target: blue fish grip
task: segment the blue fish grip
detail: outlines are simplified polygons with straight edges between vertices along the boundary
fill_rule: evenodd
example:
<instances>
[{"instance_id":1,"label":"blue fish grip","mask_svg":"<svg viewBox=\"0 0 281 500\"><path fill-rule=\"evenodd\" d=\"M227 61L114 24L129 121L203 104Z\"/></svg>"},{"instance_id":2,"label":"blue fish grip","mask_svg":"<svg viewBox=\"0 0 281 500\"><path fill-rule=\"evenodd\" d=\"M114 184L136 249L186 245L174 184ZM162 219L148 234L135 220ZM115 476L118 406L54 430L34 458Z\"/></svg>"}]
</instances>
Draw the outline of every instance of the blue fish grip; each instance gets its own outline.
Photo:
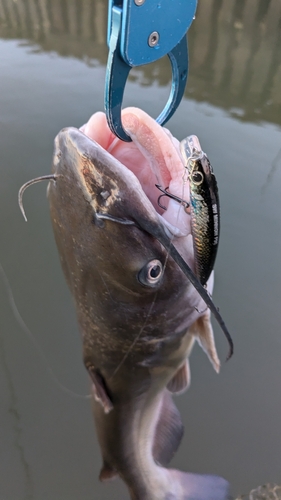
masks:
<instances>
[{"instance_id":1,"label":"blue fish grip","mask_svg":"<svg viewBox=\"0 0 281 500\"><path fill-rule=\"evenodd\" d=\"M186 33L196 14L197 0L109 0L108 31L108 38L109 52L106 72L105 93L105 108L108 125L113 133L123 141L130 142L131 139L122 126L121 115L123 96L126 83L131 68L154 62L167 54L171 62L172 75L172 83L169 98L163 110L156 121L163 126L172 116L180 103L184 93L188 72L188 55Z\"/></svg>"}]
</instances>

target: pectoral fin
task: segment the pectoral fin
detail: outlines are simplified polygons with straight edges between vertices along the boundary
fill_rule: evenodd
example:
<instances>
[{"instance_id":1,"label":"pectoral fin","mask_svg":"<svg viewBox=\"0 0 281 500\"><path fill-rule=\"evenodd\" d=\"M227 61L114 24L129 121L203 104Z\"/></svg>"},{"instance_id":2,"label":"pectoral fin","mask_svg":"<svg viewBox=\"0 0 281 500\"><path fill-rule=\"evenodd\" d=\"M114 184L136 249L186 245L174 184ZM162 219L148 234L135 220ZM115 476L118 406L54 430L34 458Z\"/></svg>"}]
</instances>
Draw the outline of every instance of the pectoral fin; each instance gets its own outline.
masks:
<instances>
[{"instance_id":1,"label":"pectoral fin","mask_svg":"<svg viewBox=\"0 0 281 500\"><path fill-rule=\"evenodd\" d=\"M105 382L102 376L92 365L85 362L85 364L92 381L92 391L95 398L103 407L105 413L109 413L113 409L113 405L107 390Z\"/></svg>"},{"instance_id":2,"label":"pectoral fin","mask_svg":"<svg viewBox=\"0 0 281 500\"><path fill-rule=\"evenodd\" d=\"M220 369L220 363L217 352L215 344L213 331L212 326L210 320L210 313L209 308L203 316L199 317L193 324L190 328L189 331L190 334L195 336L198 342L209 358L216 372L219 373Z\"/></svg>"},{"instance_id":3,"label":"pectoral fin","mask_svg":"<svg viewBox=\"0 0 281 500\"><path fill-rule=\"evenodd\" d=\"M116 471L109 466L109 465L104 462L104 463L100 472L99 478L101 482L106 482L111 481L117 477L118 475L117 471Z\"/></svg>"},{"instance_id":4,"label":"pectoral fin","mask_svg":"<svg viewBox=\"0 0 281 500\"><path fill-rule=\"evenodd\" d=\"M184 363L179 369L167 385L167 388L170 392L179 394L180 393L184 392L189 387L190 383L190 368L188 358Z\"/></svg>"}]
</instances>

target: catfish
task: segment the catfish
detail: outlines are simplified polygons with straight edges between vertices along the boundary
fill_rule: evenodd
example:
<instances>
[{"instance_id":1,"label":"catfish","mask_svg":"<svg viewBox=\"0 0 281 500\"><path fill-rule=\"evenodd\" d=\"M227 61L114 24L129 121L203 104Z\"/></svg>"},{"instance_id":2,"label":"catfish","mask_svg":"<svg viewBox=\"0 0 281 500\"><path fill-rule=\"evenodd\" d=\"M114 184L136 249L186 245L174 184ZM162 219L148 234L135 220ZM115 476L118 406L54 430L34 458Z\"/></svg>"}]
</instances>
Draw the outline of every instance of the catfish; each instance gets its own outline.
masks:
<instances>
[{"instance_id":1,"label":"catfish","mask_svg":"<svg viewBox=\"0 0 281 500\"><path fill-rule=\"evenodd\" d=\"M144 112L135 108L127 108L122 114L123 124L133 143L123 143L109 131L104 113L96 113L82 129L64 128L55 139L52 175L48 188L51 218L56 242L65 277L74 299L83 345L83 360L90 377L93 397L93 412L103 463L99 478L104 481L120 476L127 485L132 500L227 500L229 486L226 480L217 476L188 473L166 468L182 440L183 428L179 412L171 397L186 390L190 383L189 355L196 339L203 348L218 373L220 366L210 320L210 306L213 281L213 273L204 289L194 275L194 257L190 218L185 205L167 196L167 210L158 203L159 193L158 186L166 187L179 199L190 201L188 179L183 179L184 163L177 140Z\"/></svg>"}]
</instances>

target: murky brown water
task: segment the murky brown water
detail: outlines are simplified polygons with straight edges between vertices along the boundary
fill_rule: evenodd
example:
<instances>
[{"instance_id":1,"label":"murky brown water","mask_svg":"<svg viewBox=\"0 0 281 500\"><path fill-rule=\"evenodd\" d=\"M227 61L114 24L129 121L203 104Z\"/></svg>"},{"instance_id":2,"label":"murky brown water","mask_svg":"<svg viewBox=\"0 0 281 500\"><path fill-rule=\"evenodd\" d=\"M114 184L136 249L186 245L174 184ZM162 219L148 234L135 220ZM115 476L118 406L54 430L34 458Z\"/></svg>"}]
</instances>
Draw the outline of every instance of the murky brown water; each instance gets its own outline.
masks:
<instances>
[{"instance_id":1,"label":"murky brown water","mask_svg":"<svg viewBox=\"0 0 281 500\"><path fill-rule=\"evenodd\" d=\"M43 353L43 357L18 322L12 310L3 276L0 280L1 313L0 318L0 500L59 500L126 499L128 494L120 481L104 486L97 480L101 462L88 399L77 397L63 390L59 384L80 395L88 394L88 382L81 358L81 346L71 299L61 272L51 229L44 185L35 186L24 195L25 206L29 222L25 224L17 206L18 187L29 178L50 172L53 138L63 126L80 126L94 111L103 109L103 91L107 50L105 42L107 6L103 0L0 0L0 261L8 277L19 311ZM191 356L192 383L190 391L177 399L186 428L185 438L174 462L175 466L185 470L219 474L231 481L233 494L244 493L261 483L281 483L281 331L281 309L280 305L281 269L281 0L199 0L198 14L189 34L190 72L185 97L168 127L180 139L192 133L197 134L214 167L219 184L222 209L222 236L216 267L215 299L232 333L235 343L235 356L217 376L201 351L197 347ZM155 116L161 110L169 92L170 69L167 60L133 72L127 87L125 103L138 106ZM214 324L220 356L224 358L227 347L220 330Z\"/></svg>"}]
</instances>

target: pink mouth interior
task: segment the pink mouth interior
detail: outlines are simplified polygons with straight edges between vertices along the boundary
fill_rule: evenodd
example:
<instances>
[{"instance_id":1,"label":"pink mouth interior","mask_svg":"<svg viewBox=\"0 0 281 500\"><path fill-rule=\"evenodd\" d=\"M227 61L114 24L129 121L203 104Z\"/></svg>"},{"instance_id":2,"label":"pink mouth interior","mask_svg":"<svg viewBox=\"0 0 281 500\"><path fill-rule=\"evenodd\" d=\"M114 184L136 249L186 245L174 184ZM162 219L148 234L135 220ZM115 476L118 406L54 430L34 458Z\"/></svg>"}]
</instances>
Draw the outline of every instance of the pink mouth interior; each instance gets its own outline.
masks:
<instances>
[{"instance_id":1,"label":"pink mouth interior","mask_svg":"<svg viewBox=\"0 0 281 500\"><path fill-rule=\"evenodd\" d=\"M144 192L163 219L179 229L185 235L190 234L190 216L184 211L184 207L178 202L167 197L161 198L160 203L167 208L166 212L160 208L157 201L161 193L154 185L159 184L163 189L167 188L170 193L189 202L189 186L188 181L183 181L185 171L183 161L180 154L179 141L171 135L169 131L162 128L154 119L138 108L128 108L122 111L122 121L124 128L133 140L130 144L120 140L111 132L107 124L105 114L101 112L95 113L81 129L84 134L95 141L136 175L142 186Z\"/></svg>"}]
</instances>

